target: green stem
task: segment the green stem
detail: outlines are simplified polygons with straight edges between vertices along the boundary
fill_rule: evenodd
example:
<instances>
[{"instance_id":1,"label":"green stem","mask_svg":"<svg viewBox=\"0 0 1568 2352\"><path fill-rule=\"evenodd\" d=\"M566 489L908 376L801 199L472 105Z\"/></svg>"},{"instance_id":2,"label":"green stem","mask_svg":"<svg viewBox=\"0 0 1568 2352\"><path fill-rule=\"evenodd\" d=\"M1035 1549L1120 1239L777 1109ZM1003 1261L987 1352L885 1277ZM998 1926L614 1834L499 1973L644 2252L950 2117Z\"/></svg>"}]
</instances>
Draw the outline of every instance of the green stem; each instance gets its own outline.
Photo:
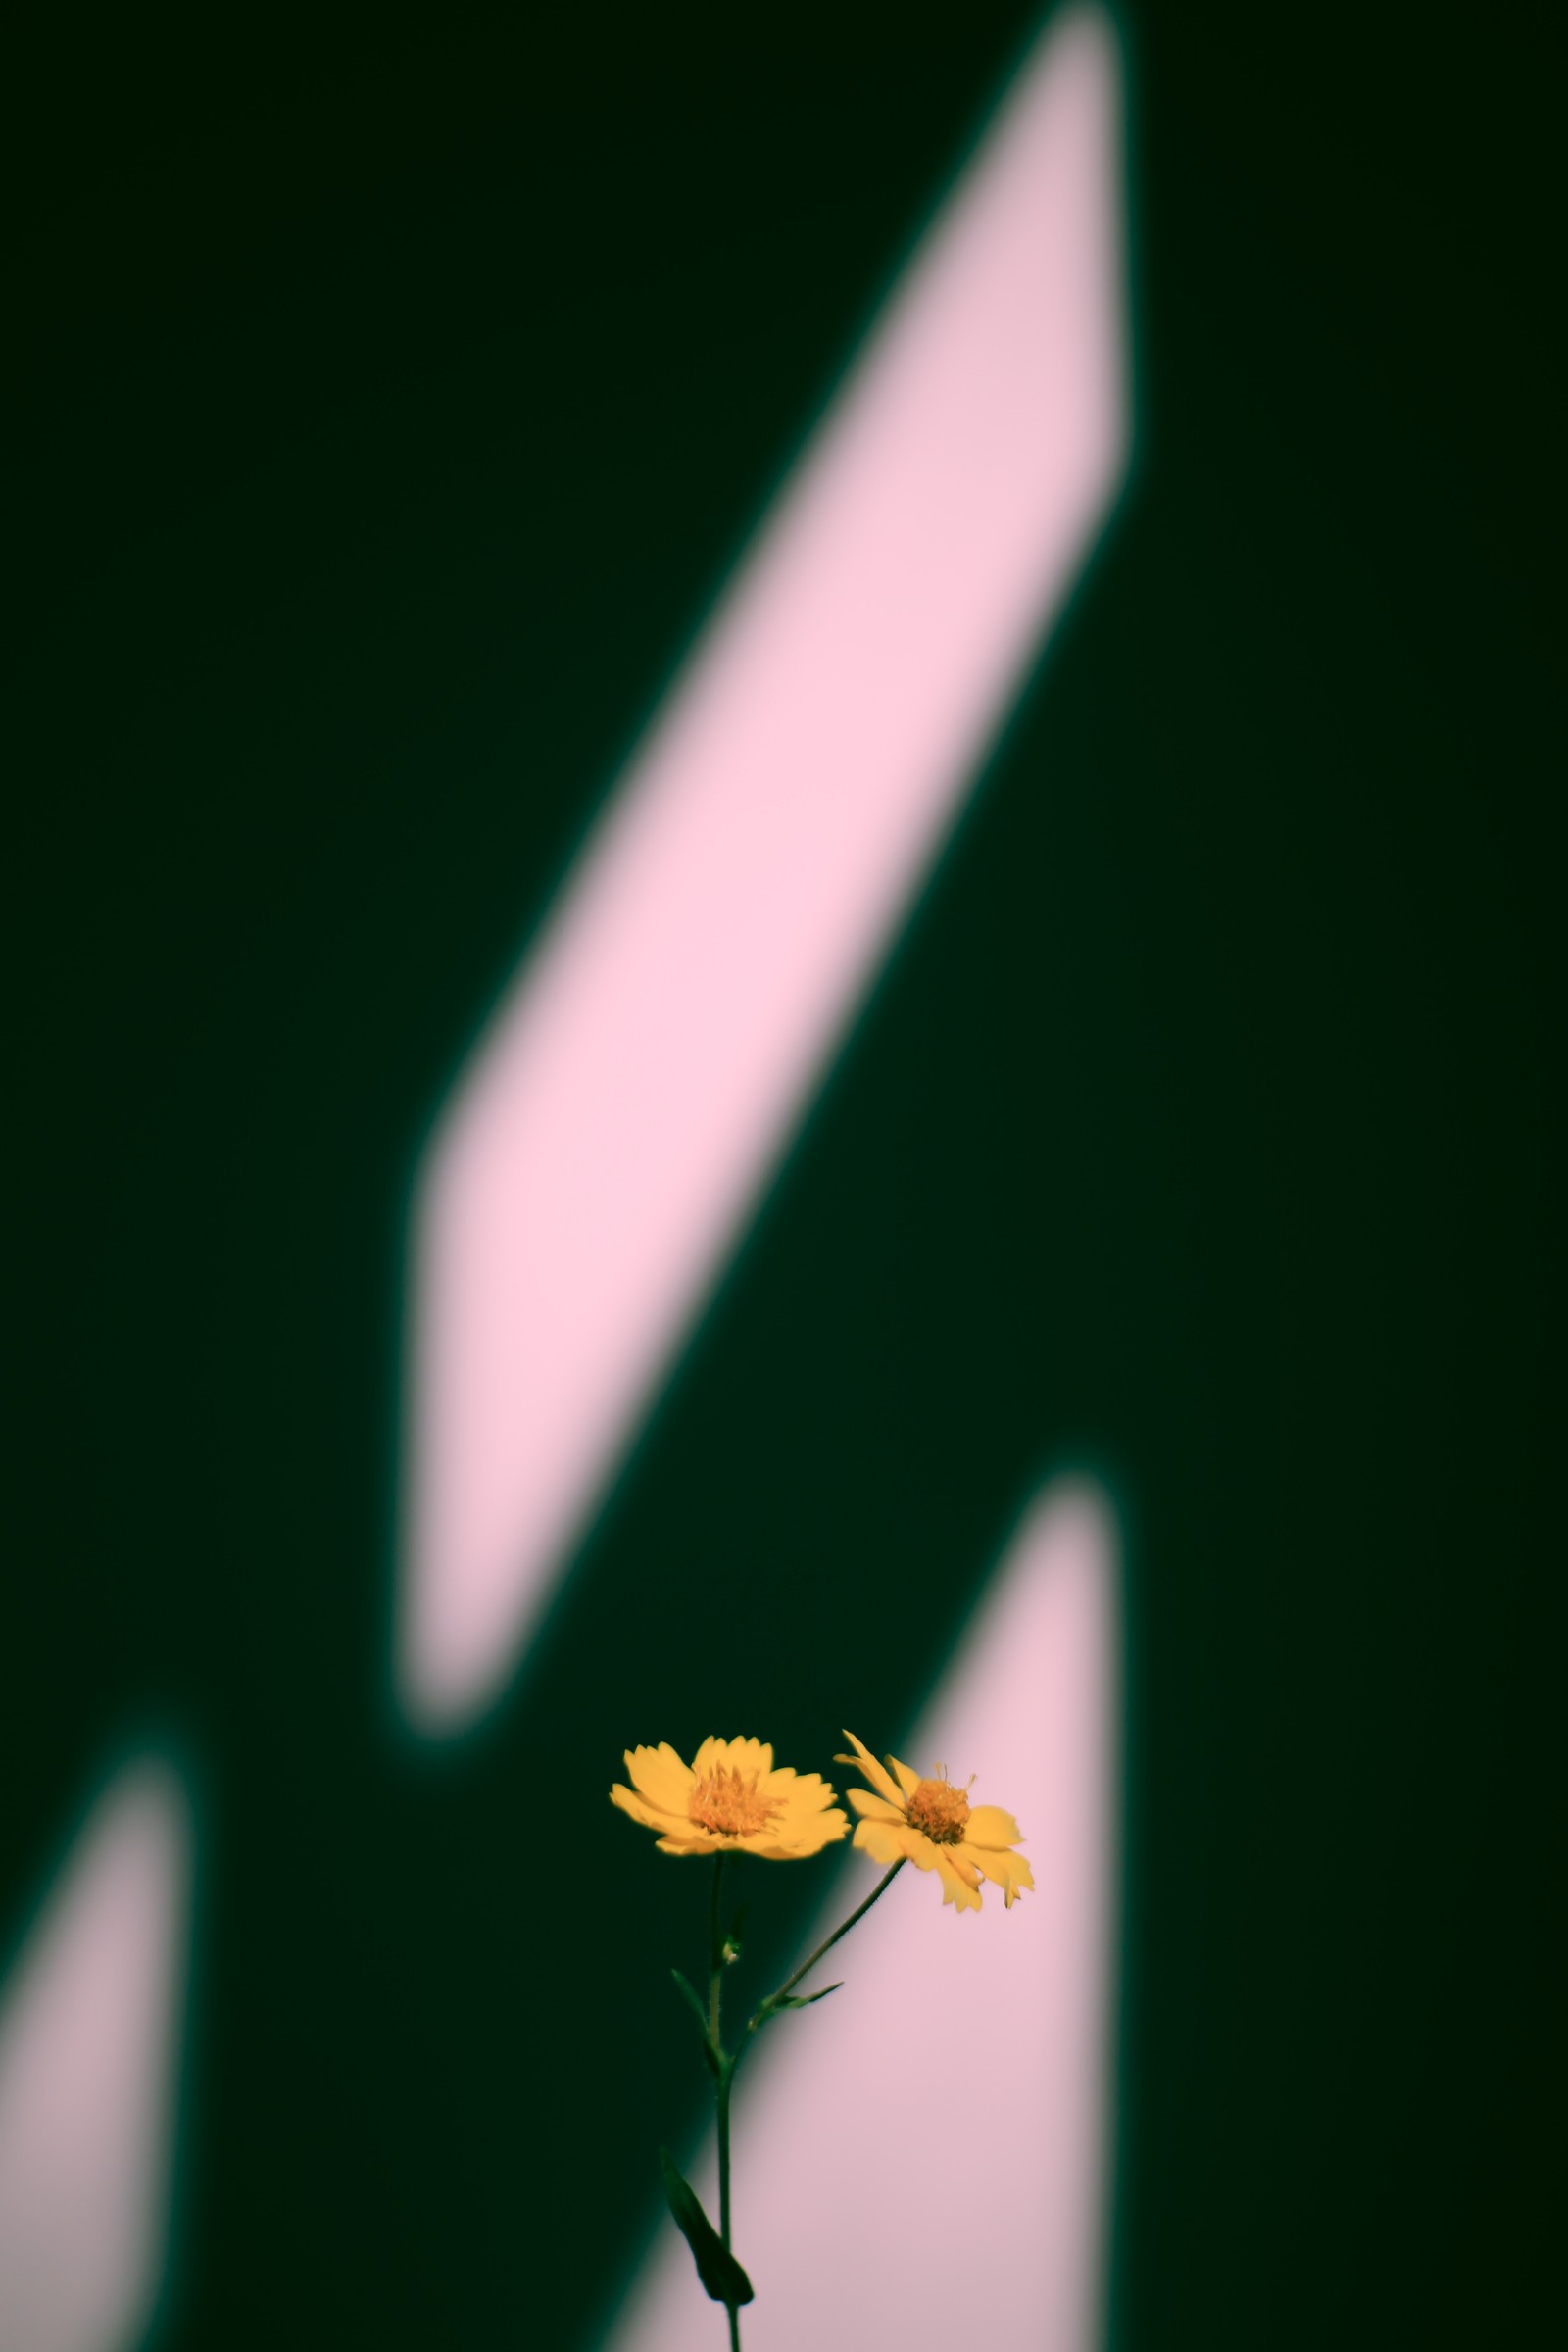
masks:
<instances>
[{"instance_id":1,"label":"green stem","mask_svg":"<svg viewBox=\"0 0 1568 2352\"><path fill-rule=\"evenodd\" d=\"M724 2057L720 2034L721 1988L724 1965L724 1943L721 1913L721 1884L726 1855L722 1849L716 1856L710 1890L710 2034L718 2065L716 2091L721 2243L726 2253L731 2251L730 2125L730 2089L736 2059ZM738 2307L726 2302L730 2352L741 2352Z\"/></svg>"},{"instance_id":2,"label":"green stem","mask_svg":"<svg viewBox=\"0 0 1568 2352\"><path fill-rule=\"evenodd\" d=\"M730 2131L730 2102L734 2071L760 2023L869 1910L891 1885L904 1865L903 1859L893 1865L869 1894L810 1955L749 2020L746 2036L732 2056L725 2056L720 2037L721 1980L724 1965L720 1906L720 1882L725 1855L718 1853L711 1885L710 2024L710 2037L718 2065L716 2091L721 2243L726 2253L731 2251ZM738 2307L726 2303L730 2352L741 2352Z\"/></svg>"},{"instance_id":3,"label":"green stem","mask_svg":"<svg viewBox=\"0 0 1568 2352\"><path fill-rule=\"evenodd\" d=\"M715 2052L721 2056L720 2026L721 1982L724 1963L721 1921L721 1888L726 1853L721 1849L715 1857L715 1866L710 1885L710 2034Z\"/></svg>"},{"instance_id":4,"label":"green stem","mask_svg":"<svg viewBox=\"0 0 1568 2352\"><path fill-rule=\"evenodd\" d=\"M730 2152L730 2092L736 2059L729 2059L722 2063L717 2088L717 2124L720 2204L720 2239L725 2252L731 2251ZM731 2352L740 2352L740 2334L738 2306L726 2302Z\"/></svg>"},{"instance_id":5,"label":"green stem","mask_svg":"<svg viewBox=\"0 0 1568 2352\"><path fill-rule=\"evenodd\" d=\"M794 1987L869 1910L887 1889L904 1865L904 1857L890 1868L872 1891L809 1956L762 2006L765 2008L786 1998Z\"/></svg>"}]
</instances>

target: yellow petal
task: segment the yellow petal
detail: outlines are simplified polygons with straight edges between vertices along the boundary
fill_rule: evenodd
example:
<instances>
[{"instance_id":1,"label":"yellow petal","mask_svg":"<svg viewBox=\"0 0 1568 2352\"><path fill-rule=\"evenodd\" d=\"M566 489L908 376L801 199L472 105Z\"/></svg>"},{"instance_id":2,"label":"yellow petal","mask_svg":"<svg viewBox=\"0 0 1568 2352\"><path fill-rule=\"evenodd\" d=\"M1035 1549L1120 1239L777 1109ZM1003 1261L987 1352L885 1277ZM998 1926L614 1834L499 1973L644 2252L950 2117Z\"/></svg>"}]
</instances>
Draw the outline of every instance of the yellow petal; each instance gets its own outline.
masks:
<instances>
[{"instance_id":1,"label":"yellow petal","mask_svg":"<svg viewBox=\"0 0 1568 2352\"><path fill-rule=\"evenodd\" d=\"M873 1860L886 1867L908 1857L904 1834L892 1825L878 1821L862 1820L856 1829L853 1841L856 1848L865 1853Z\"/></svg>"},{"instance_id":2,"label":"yellow petal","mask_svg":"<svg viewBox=\"0 0 1568 2352\"><path fill-rule=\"evenodd\" d=\"M798 1780L792 1775L776 1773L759 1787L759 1794L774 1809L764 1832L775 1841L787 1841L798 1833L809 1834L833 1805L835 1793L831 1787L814 1776Z\"/></svg>"},{"instance_id":3,"label":"yellow petal","mask_svg":"<svg viewBox=\"0 0 1568 2352\"><path fill-rule=\"evenodd\" d=\"M987 1878L1003 1888L1006 1905L1009 1909L1021 1891L1034 1889L1034 1882L1030 1865L1021 1855L1011 1852L974 1846L967 1841L956 1850Z\"/></svg>"},{"instance_id":4,"label":"yellow petal","mask_svg":"<svg viewBox=\"0 0 1568 2352\"><path fill-rule=\"evenodd\" d=\"M795 1852L804 1856L822 1850L827 1845L839 1841L849 1835L851 1825L847 1816L838 1807L812 1815L788 1841Z\"/></svg>"},{"instance_id":5,"label":"yellow petal","mask_svg":"<svg viewBox=\"0 0 1568 2352\"><path fill-rule=\"evenodd\" d=\"M770 1800L778 1796L802 1810L820 1810L837 1801L837 1790L817 1774L797 1775L792 1768L777 1768L760 1787L760 1793Z\"/></svg>"},{"instance_id":6,"label":"yellow petal","mask_svg":"<svg viewBox=\"0 0 1568 2352\"><path fill-rule=\"evenodd\" d=\"M721 1841L694 1831L689 1837L675 1836L661 1838L658 1841L658 1850L675 1855L710 1855L731 1845L734 1841Z\"/></svg>"},{"instance_id":7,"label":"yellow petal","mask_svg":"<svg viewBox=\"0 0 1568 2352\"><path fill-rule=\"evenodd\" d=\"M1034 1889L1035 1884L1029 1864L1020 1857L1014 1857L1015 1868L1012 1876L1004 1886L1004 1898L1006 1907L1010 1908L1022 1891Z\"/></svg>"},{"instance_id":8,"label":"yellow petal","mask_svg":"<svg viewBox=\"0 0 1568 2352\"><path fill-rule=\"evenodd\" d=\"M610 1791L611 1801L634 1820L651 1829L666 1833L688 1830L691 1825L649 1804L620 1784L614 1784Z\"/></svg>"},{"instance_id":9,"label":"yellow petal","mask_svg":"<svg viewBox=\"0 0 1568 2352\"><path fill-rule=\"evenodd\" d=\"M906 1824L894 1832L906 1858L922 1871L929 1872L937 1867L939 1848L922 1833Z\"/></svg>"},{"instance_id":10,"label":"yellow petal","mask_svg":"<svg viewBox=\"0 0 1568 2352\"><path fill-rule=\"evenodd\" d=\"M982 1908L982 1899L977 1886L971 1887L959 1871L951 1852L944 1848L934 1848L938 1870L944 1887L943 1904L953 1903L957 1910Z\"/></svg>"},{"instance_id":11,"label":"yellow petal","mask_svg":"<svg viewBox=\"0 0 1568 2352\"><path fill-rule=\"evenodd\" d=\"M1015 1819L1002 1808L990 1805L970 1807L963 1842L969 1845L996 1848L1012 1846L1020 1841L1021 1833Z\"/></svg>"},{"instance_id":12,"label":"yellow petal","mask_svg":"<svg viewBox=\"0 0 1568 2352\"><path fill-rule=\"evenodd\" d=\"M902 1808L900 1788L884 1768L857 1737L846 1728L845 1734L855 1751L854 1755L837 1757L835 1761L858 1766L879 1794L891 1803Z\"/></svg>"},{"instance_id":13,"label":"yellow petal","mask_svg":"<svg viewBox=\"0 0 1568 2352\"><path fill-rule=\"evenodd\" d=\"M772 1771L773 1748L754 1738L736 1738L728 1740L713 1737L704 1740L692 1764L695 1777L704 1778L717 1771L736 1772L748 1777L757 1776Z\"/></svg>"},{"instance_id":14,"label":"yellow petal","mask_svg":"<svg viewBox=\"0 0 1568 2352\"><path fill-rule=\"evenodd\" d=\"M890 1754L886 1759L887 1766L899 1784L903 1797L906 1799L914 1793L920 1783L920 1776L909 1767Z\"/></svg>"},{"instance_id":15,"label":"yellow petal","mask_svg":"<svg viewBox=\"0 0 1568 2352\"><path fill-rule=\"evenodd\" d=\"M846 1799L862 1819L903 1823L906 1817L902 1808L871 1792L855 1788L846 1791Z\"/></svg>"},{"instance_id":16,"label":"yellow petal","mask_svg":"<svg viewBox=\"0 0 1568 2352\"><path fill-rule=\"evenodd\" d=\"M850 1824L843 1813L835 1809L828 1812L815 1812L804 1821L781 1832L774 1826L739 1840L742 1849L767 1859L788 1860L808 1858L847 1834Z\"/></svg>"},{"instance_id":17,"label":"yellow petal","mask_svg":"<svg viewBox=\"0 0 1568 2352\"><path fill-rule=\"evenodd\" d=\"M656 1748L641 1746L625 1753L625 1763L631 1782L641 1795L652 1805L678 1818L686 1818L693 1775L674 1749L665 1741Z\"/></svg>"},{"instance_id":18,"label":"yellow petal","mask_svg":"<svg viewBox=\"0 0 1568 2352\"><path fill-rule=\"evenodd\" d=\"M759 1784L758 1795L774 1810L769 1828L776 1828L782 1823L809 1825L835 1802L835 1790L816 1776L798 1777L788 1772L777 1771Z\"/></svg>"}]
</instances>

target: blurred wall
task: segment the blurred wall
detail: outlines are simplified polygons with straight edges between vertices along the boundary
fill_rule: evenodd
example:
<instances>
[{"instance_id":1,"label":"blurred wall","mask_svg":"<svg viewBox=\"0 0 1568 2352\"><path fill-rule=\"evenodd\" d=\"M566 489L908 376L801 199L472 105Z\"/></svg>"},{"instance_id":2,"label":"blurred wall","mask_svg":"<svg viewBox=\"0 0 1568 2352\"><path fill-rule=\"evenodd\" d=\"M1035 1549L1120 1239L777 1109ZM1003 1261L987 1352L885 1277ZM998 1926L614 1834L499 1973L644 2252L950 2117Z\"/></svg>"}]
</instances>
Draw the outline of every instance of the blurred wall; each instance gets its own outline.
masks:
<instances>
[{"instance_id":1,"label":"blurred wall","mask_svg":"<svg viewBox=\"0 0 1568 2352\"><path fill-rule=\"evenodd\" d=\"M123 1759L170 1756L196 1828L163 2345L582 2343L644 2245L651 2147L698 2125L703 2093L662 1975L693 1942L692 1898L603 1801L624 1743L752 1729L804 1758L832 1752L849 1685L884 1745L915 1721L1024 1502L1058 1465L1098 1470L1121 1514L1129 1598L1109 2334L1123 2348L1522 2341L1555 2292L1553 2149L1563 2088L1553 1731L1562 1619L1553 1557L1558 894L1544 828L1560 686L1544 590L1559 533L1542 73L1530 33L1129 8L1136 440L1133 483L804 1127L625 1459L503 1705L468 1741L418 1742L394 1706L391 1670L410 1201L431 1122L597 810L1040 22L1029 10L803 6L783 23L623 10L576 22L40 24L15 75L7 686L10 1352L0 2003ZM755 1953L761 1982L808 1926L816 1895L783 1875Z\"/></svg>"}]
</instances>

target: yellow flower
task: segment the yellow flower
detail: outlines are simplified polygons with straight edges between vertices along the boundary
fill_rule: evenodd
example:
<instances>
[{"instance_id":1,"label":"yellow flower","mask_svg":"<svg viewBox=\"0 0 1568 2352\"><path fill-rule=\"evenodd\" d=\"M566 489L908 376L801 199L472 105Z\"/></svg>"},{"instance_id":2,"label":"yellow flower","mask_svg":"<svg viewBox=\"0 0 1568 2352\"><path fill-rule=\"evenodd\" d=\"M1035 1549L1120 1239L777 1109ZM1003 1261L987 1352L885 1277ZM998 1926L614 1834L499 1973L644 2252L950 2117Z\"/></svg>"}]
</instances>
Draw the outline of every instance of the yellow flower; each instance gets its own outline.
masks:
<instances>
[{"instance_id":1,"label":"yellow flower","mask_svg":"<svg viewBox=\"0 0 1568 2352\"><path fill-rule=\"evenodd\" d=\"M877 1793L850 1789L847 1797L860 1817L853 1844L886 1866L906 1858L923 1871L936 1871L943 1886L943 1901L959 1909L982 1908L981 1876L1002 1886L1007 1908L1034 1883L1029 1863L1011 1849L1022 1838L1013 1816L994 1805L970 1806L966 1789L951 1786L940 1763L934 1778L924 1779L891 1755L885 1769L853 1733L845 1732L856 1753L834 1760L858 1767Z\"/></svg>"},{"instance_id":2,"label":"yellow flower","mask_svg":"<svg viewBox=\"0 0 1568 2352\"><path fill-rule=\"evenodd\" d=\"M660 1833L659 1850L676 1854L710 1854L741 1850L770 1859L805 1859L848 1834L849 1820L834 1804L836 1791L816 1774L799 1775L791 1768L774 1768L772 1747L754 1739L720 1740L705 1739L689 1768L668 1743L626 1751L624 1761L633 1787L612 1786L610 1799L634 1820Z\"/></svg>"}]
</instances>

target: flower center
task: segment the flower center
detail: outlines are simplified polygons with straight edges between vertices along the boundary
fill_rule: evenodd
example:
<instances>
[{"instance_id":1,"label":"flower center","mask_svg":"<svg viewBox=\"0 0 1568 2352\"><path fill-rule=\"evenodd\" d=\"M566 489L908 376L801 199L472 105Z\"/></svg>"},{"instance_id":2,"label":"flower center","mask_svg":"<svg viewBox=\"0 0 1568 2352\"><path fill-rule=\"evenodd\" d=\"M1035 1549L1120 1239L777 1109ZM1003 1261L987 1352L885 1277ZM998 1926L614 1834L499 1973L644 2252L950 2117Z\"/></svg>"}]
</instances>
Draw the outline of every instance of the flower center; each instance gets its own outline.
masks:
<instances>
[{"instance_id":1,"label":"flower center","mask_svg":"<svg viewBox=\"0 0 1568 2352\"><path fill-rule=\"evenodd\" d=\"M763 1798L757 1789L756 1775L743 1777L738 1771L721 1769L695 1781L689 1795L689 1817L696 1826L714 1835L737 1837L751 1836L762 1830L782 1807Z\"/></svg>"},{"instance_id":2,"label":"flower center","mask_svg":"<svg viewBox=\"0 0 1568 2352\"><path fill-rule=\"evenodd\" d=\"M906 1816L908 1823L933 1842L940 1844L958 1844L964 1837L970 1810L966 1790L953 1787L944 1778L923 1779L906 1801Z\"/></svg>"}]
</instances>

